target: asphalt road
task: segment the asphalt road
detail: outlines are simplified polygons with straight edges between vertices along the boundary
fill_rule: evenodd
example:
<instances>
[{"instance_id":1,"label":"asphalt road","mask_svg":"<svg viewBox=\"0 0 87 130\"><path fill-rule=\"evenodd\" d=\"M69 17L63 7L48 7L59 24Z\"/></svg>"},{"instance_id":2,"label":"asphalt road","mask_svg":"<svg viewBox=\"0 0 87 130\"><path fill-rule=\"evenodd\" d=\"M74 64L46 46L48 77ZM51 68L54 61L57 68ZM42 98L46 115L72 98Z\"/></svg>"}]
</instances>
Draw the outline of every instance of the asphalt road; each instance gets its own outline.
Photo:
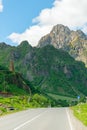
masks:
<instances>
[{"instance_id":1,"label":"asphalt road","mask_svg":"<svg viewBox=\"0 0 87 130\"><path fill-rule=\"evenodd\" d=\"M72 126L69 115L67 108L45 108L43 109L32 109L20 112L19 112L12 114L2 117L0 117L0 130L73 130L72 127Z\"/></svg>"}]
</instances>

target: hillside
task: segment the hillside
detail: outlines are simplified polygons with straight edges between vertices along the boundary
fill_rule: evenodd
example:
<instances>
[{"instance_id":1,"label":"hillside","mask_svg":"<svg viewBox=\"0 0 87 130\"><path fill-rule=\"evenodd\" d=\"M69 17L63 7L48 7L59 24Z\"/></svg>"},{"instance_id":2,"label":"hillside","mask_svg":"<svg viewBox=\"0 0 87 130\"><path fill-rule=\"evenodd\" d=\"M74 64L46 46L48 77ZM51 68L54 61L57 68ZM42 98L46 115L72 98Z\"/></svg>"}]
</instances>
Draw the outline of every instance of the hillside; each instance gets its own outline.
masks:
<instances>
[{"instance_id":1,"label":"hillside","mask_svg":"<svg viewBox=\"0 0 87 130\"><path fill-rule=\"evenodd\" d=\"M73 57L77 60L84 62L87 67L87 35L82 32L81 30L77 30L75 31L71 30L66 26L59 24L55 26L54 26L51 32L45 36L41 38L39 42L37 47L42 47L46 45L52 45L56 48L58 49L60 48L64 50L65 51L66 51Z\"/></svg>"},{"instance_id":2,"label":"hillside","mask_svg":"<svg viewBox=\"0 0 87 130\"><path fill-rule=\"evenodd\" d=\"M36 48L31 47L27 41L23 41L19 46L15 47L8 47L10 48L9 50L6 48L7 53L5 52L4 54L5 48L3 50L4 56L3 53L0 57L1 64L5 64L3 63L6 62L8 62L4 65L8 66L10 58L14 60L15 67L15 70L22 73L24 77L32 83L35 89L44 94L49 95L53 94L77 98L78 95L81 95L81 97L87 95L87 70L82 62L78 62L73 59L68 53L60 49L57 49L50 45L46 46L42 48ZM9 60L7 61L6 60L6 56ZM2 51L0 48L0 52ZM3 61L2 59L3 56ZM7 54L8 53L8 56Z\"/></svg>"},{"instance_id":3,"label":"hillside","mask_svg":"<svg viewBox=\"0 0 87 130\"><path fill-rule=\"evenodd\" d=\"M30 86L28 86L25 80L20 73L10 71L6 68L2 66L0 66L0 94L1 96L5 96L8 97L6 96L19 95L29 95L30 93Z\"/></svg>"},{"instance_id":4,"label":"hillside","mask_svg":"<svg viewBox=\"0 0 87 130\"><path fill-rule=\"evenodd\" d=\"M61 50L56 49L52 46L46 46L42 48L35 49L30 53L28 53L23 61L24 64L21 65L21 68L23 68L24 65L27 70L27 78L31 80L34 85L35 86L40 90L47 93L47 92L65 95L69 96L86 95L87 93L87 77L86 75L87 71L83 63L81 62L77 62L67 53Z\"/></svg>"},{"instance_id":5,"label":"hillside","mask_svg":"<svg viewBox=\"0 0 87 130\"><path fill-rule=\"evenodd\" d=\"M34 89L34 88L29 81L25 80L20 73L14 71L13 72L11 68L9 69L11 70L10 72L7 68L0 65L0 116L4 115L5 114L14 112L27 109L30 108L43 107L47 107L51 104L53 106L54 106L53 101L55 104L55 101L49 98L48 98L40 93L38 93L40 92ZM57 106L57 104L54 105ZM12 67L13 69L13 64ZM9 66L11 67L11 65Z\"/></svg>"}]
</instances>

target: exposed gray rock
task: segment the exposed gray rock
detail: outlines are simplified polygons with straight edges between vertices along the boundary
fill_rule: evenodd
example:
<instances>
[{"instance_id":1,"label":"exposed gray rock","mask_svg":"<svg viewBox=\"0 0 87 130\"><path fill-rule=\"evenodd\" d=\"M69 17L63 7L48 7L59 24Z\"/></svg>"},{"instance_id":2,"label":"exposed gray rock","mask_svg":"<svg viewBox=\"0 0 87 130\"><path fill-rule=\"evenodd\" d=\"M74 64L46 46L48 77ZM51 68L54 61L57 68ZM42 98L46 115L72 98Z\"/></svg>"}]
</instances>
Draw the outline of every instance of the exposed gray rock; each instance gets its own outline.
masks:
<instances>
[{"instance_id":1,"label":"exposed gray rock","mask_svg":"<svg viewBox=\"0 0 87 130\"><path fill-rule=\"evenodd\" d=\"M54 47L58 49L61 48L66 51L73 57L77 60L82 61L87 65L87 36L80 30L75 31L71 30L66 26L59 24L55 26L54 26L51 32L45 36L41 38L39 42L37 47L41 47L40 48L45 46L49 44L49 45L53 45Z\"/></svg>"}]
</instances>

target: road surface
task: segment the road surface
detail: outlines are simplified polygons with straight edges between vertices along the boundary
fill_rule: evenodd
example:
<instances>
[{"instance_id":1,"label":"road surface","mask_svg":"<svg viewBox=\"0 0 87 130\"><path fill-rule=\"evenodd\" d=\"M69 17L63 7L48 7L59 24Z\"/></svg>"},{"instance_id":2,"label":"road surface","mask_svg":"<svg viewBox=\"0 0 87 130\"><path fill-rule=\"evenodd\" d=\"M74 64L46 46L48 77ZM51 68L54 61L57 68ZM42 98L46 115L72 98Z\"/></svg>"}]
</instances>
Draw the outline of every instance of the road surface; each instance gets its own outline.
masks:
<instances>
[{"instance_id":1,"label":"road surface","mask_svg":"<svg viewBox=\"0 0 87 130\"><path fill-rule=\"evenodd\" d=\"M69 116L67 108L41 108L43 109L39 108L41 109L30 109L25 111L19 112L13 114L7 115L3 117L0 117L0 130L73 130L72 127L72 126Z\"/></svg>"}]
</instances>

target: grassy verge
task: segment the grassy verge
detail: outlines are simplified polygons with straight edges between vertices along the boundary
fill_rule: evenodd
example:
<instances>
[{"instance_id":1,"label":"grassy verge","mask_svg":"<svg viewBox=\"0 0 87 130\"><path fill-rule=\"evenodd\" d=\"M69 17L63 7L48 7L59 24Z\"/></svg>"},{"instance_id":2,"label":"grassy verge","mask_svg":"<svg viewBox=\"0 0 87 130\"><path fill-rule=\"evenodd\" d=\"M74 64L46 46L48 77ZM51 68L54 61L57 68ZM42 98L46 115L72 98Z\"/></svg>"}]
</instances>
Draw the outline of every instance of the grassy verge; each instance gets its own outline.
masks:
<instances>
[{"instance_id":1,"label":"grassy verge","mask_svg":"<svg viewBox=\"0 0 87 130\"><path fill-rule=\"evenodd\" d=\"M24 110L30 108L44 107L48 107L50 102L47 98L41 95L35 94L33 96L32 94L31 100L29 96L14 96L6 98L4 97L0 97L0 116L10 113L12 113L18 111Z\"/></svg>"},{"instance_id":2,"label":"grassy verge","mask_svg":"<svg viewBox=\"0 0 87 130\"><path fill-rule=\"evenodd\" d=\"M85 125L87 126L87 103L85 104L86 103L82 104L78 104L77 106L72 107L73 111L74 111L74 115Z\"/></svg>"}]
</instances>

